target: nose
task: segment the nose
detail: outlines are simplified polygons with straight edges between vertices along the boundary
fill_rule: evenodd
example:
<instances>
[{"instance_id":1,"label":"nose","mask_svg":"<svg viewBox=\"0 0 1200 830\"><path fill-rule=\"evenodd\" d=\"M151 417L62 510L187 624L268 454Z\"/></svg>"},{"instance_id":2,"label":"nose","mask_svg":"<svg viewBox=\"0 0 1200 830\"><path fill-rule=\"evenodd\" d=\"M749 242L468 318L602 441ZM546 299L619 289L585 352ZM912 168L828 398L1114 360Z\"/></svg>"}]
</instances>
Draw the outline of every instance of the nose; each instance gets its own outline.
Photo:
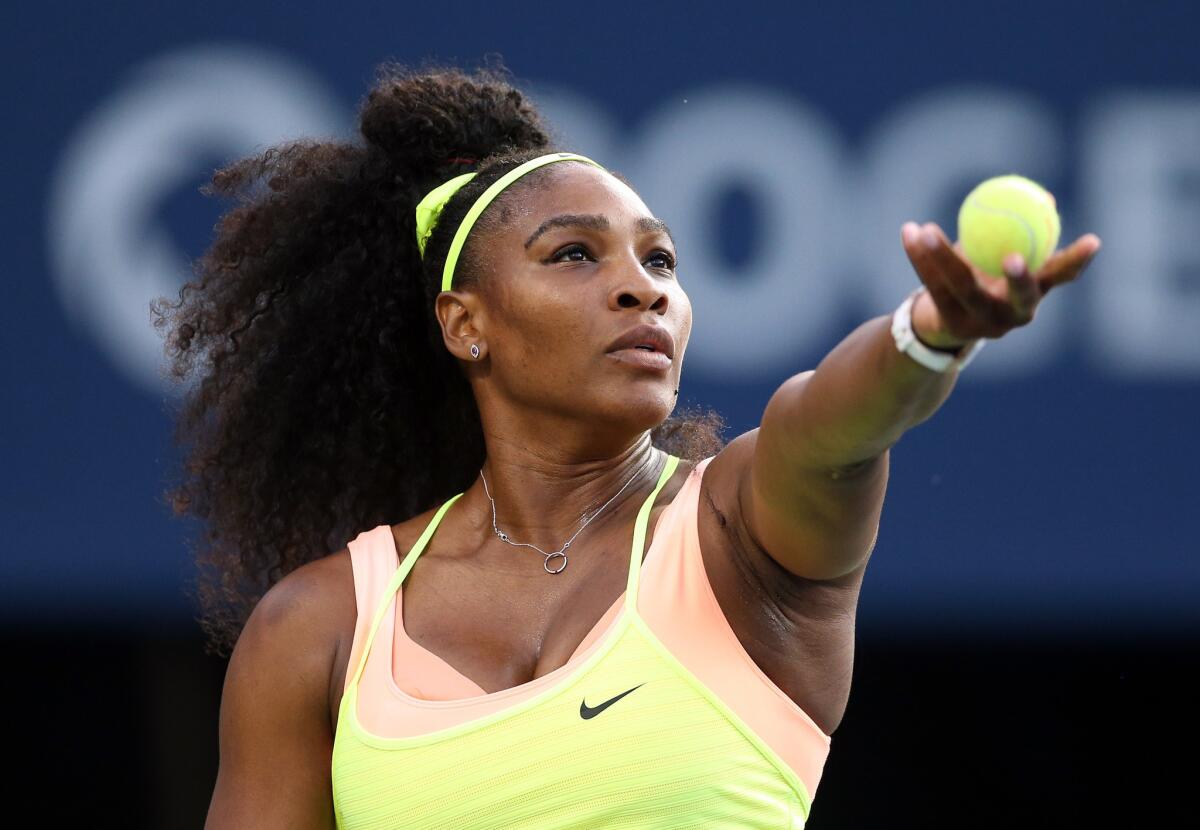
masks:
<instances>
[{"instance_id":1,"label":"nose","mask_svg":"<svg viewBox=\"0 0 1200 830\"><path fill-rule=\"evenodd\" d=\"M663 289L663 280L650 274L641 263L631 256L631 266L621 268L621 276L610 292L609 297L610 308L617 309L636 307L656 311L662 315L666 312L669 301L667 292Z\"/></svg>"}]
</instances>

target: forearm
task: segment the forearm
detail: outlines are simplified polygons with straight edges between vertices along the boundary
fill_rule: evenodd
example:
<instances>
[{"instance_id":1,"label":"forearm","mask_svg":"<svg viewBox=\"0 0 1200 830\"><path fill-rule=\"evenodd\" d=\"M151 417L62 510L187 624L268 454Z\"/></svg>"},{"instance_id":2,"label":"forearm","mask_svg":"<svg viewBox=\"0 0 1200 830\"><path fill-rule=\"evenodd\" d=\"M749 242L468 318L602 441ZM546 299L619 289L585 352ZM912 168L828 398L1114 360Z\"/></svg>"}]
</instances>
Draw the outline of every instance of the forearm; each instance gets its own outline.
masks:
<instances>
[{"instance_id":1,"label":"forearm","mask_svg":"<svg viewBox=\"0 0 1200 830\"><path fill-rule=\"evenodd\" d=\"M777 432L791 436L794 443L787 451L800 467L827 469L842 468L875 458L897 442L905 431L929 418L948 397L957 379L957 371L941 373L930 370L897 350L890 331L891 315L885 315L863 322L833 349L803 383L785 383L772 397L764 417L788 426ZM921 337L930 345L951 346L955 345L935 334Z\"/></svg>"}]
</instances>

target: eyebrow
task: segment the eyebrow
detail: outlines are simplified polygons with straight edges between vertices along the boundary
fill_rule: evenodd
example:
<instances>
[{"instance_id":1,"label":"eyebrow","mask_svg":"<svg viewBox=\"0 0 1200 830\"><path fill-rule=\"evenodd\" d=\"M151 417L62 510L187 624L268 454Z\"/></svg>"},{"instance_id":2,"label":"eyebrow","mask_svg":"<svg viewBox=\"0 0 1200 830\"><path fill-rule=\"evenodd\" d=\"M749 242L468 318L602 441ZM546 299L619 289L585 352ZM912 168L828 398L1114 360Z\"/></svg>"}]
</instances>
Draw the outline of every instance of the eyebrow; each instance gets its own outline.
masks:
<instances>
[{"instance_id":1,"label":"eyebrow","mask_svg":"<svg viewBox=\"0 0 1200 830\"><path fill-rule=\"evenodd\" d=\"M527 250L542 234L556 227L582 227L594 230L608 230L612 225L605 216L593 214L563 214L545 220L531 235L525 242L524 246ZM635 222L635 229L640 232L663 232L675 243L674 238L665 222L659 219L651 217L642 217Z\"/></svg>"}]
</instances>

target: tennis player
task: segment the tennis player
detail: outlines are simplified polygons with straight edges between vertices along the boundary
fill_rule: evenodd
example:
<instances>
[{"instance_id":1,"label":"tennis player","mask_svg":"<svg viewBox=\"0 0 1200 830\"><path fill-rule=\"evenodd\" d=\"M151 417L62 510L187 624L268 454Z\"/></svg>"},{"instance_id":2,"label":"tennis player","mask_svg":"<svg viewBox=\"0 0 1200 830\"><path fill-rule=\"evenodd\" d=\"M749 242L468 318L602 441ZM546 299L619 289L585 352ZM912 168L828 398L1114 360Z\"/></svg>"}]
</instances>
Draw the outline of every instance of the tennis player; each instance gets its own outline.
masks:
<instances>
[{"instance_id":1,"label":"tennis player","mask_svg":"<svg viewBox=\"0 0 1200 830\"><path fill-rule=\"evenodd\" d=\"M788 378L770 398L758 427L724 444L716 412L673 414L693 321L680 254L669 230L625 179L596 160L553 146L541 116L502 70L409 69L385 63L360 110L361 143L300 140L229 165L212 179L215 192L241 195L175 305L157 304L177 375L199 374L178 423L191 448L183 482L170 492L179 513L203 519L199 593L212 646L232 650L220 712L220 765L207 828L803 828L849 694L858 590L877 534L893 444L940 407L981 345L1029 323L1048 291L1079 276L1101 244L1091 233L1055 253L1035 275L1014 255L1003 281L975 272L935 224L905 223L899 235L921 285L896 310L859 325L813 369Z\"/></svg>"}]
</instances>

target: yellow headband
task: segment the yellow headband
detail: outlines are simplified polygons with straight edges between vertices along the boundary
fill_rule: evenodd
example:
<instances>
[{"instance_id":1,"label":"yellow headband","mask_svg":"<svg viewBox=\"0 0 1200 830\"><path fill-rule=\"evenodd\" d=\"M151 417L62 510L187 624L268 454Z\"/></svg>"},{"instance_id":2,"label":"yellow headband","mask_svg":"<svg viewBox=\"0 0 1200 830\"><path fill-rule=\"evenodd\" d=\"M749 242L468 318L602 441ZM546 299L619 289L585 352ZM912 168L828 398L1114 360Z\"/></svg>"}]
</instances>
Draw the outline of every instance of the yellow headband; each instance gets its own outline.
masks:
<instances>
[{"instance_id":1,"label":"yellow headband","mask_svg":"<svg viewBox=\"0 0 1200 830\"><path fill-rule=\"evenodd\" d=\"M484 191L471 207L458 227L447 254L442 281L442 291L450 290L455 266L460 253L472 226L488 205L507 187L525 174L546 164L561 161L580 161L604 169L602 165L584 156L566 152L556 152L534 158L522 164L505 174ZM420 255L424 258L426 246L446 204L453 195L475 176L475 171L454 177L435 188L426 195L416 207L416 233Z\"/></svg>"}]
</instances>

